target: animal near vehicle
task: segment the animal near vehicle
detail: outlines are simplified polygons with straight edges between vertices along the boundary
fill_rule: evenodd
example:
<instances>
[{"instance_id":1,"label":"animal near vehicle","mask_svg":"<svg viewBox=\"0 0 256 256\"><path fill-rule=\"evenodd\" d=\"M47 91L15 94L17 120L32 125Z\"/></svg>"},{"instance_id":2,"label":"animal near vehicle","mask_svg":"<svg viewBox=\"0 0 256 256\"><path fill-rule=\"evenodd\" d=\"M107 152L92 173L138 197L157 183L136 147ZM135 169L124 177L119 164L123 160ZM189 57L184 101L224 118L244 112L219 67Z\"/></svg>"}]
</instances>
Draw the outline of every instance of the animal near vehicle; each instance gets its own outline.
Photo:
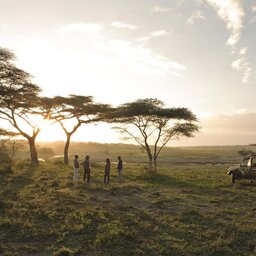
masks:
<instances>
[{"instance_id":1,"label":"animal near vehicle","mask_svg":"<svg viewBox=\"0 0 256 256\"><path fill-rule=\"evenodd\" d=\"M250 181L256 180L256 155L254 152L253 154L246 156L243 160L240 165L232 166L228 168L228 170L227 174L231 175L232 179L232 183L235 183L235 180L239 180L243 179L252 180Z\"/></svg>"}]
</instances>

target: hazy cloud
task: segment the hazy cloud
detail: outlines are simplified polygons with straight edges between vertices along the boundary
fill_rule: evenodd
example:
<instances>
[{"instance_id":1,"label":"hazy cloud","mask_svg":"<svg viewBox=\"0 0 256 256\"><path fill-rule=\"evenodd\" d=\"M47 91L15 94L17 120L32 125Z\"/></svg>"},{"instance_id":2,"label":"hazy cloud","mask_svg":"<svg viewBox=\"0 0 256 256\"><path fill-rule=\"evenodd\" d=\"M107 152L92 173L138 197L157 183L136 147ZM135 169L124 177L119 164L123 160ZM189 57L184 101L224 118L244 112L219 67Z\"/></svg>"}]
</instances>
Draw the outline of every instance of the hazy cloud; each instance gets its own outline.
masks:
<instances>
[{"instance_id":1,"label":"hazy cloud","mask_svg":"<svg viewBox=\"0 0 256 256\"><path fill-rule=\"evenodd\" d=\"M251 68L249 63L245 57L243 56L233 61L231 65L233 69L244 72L243 73L242 82L245 83L249 82L249 78L250 78L252 72L252 68Z\"/></svg>"},{"instance_id":2,"label":"hazy cloud","mask_svg":"<svg viewBox=\"0 0 256 256\"><path fill-rule=\"evenodd\" d=\"M247 51L247 47L244 47L237 52L236 46L241 37L241 33L243 26L243 18L245 14L243 10L242 1L240 0L206 0L217 12L218 16L225 21L227 29L229 30L231 34L227 41L227 45L230 45L232 48L232 53L238 55L237 59L233 61L231 65L233 69L238 70L243 72L243 76L241 80L244 84L245 83L249 82L252 71L252 69L245 55ZM242 57L239 56L243 55Z\"/></svg>"},{"instance_id":3,"label":"hazy cloud","mask_svg":"<svg viewBox=\"0 0 256 256\"><path fill-rule=\"evenodd\" d=\"M149 34L154 37L164 36L168 35L168 32L164 30L157 30L159 31L154 31Z\"/></svg>"},{"instance_id":4,"label":"hazy cloud","mask_svg":"<svg viewBox=\"0 0 256 256\"><path fill-rule=\"evenodd\" d=\"M165 36L169 35L169 32L168 32L164 30L156 30L158 31L153 31L149 34L148 35L137 38L136 37L136 41L143 42L149 40L153 38Z\"/></svg>"},{"instance_id":5,"label":"hazy cloud","mask_svg":"<svg viewBox=\"0 0 256 256\"><path fill-rule=\"evenodd\" d=\"M148 35L137 38L136 37L136 41L143 42L151 39L152 38L160 37L169 35L169 32L168 32L164 30L156 30L158 31L153 31L149 34Z\"/></svg>"},{"instance_id":6,"label":"hazy cloud","mask_svg":"<svg viewBox=\"0 0 256 256\"><path fill-rule=\"evenodd\" d=\"M231 34L227 42L227 44L231 46L235 46L239 40L241 36L241 30L243 26L243 16L245 15L243 9L242 5L241 0L206 0L216 11L218 15L221 19L225 21L227 28L231 33Z\"/></svg>"},{"instance_id":7,"label":"hazy cloud","mask_svg":"<svg viewBox=\"0 0 256 256\"><path fill-rule=\"evenodd\" d=\"M175 9L176 8L169 8L157 5L155 6L151 9L152 12L159 13L167 13Z\"/></svg>"},{"instance_id":8,"label":"hazy cloud","mask_svg":"<svg viewBox=\"0 0 256 256\"><path fill-rule=\"evenodd\" d=\"M200 120L200 125L202 128L199 134L189 140L185 140L181 139L174 144L179 145L194 145L192 146L199 145L242 145L256 143L256 129L255 131L256 123L256 111L249 111L241 110L240 113L235 113L232 115L218 115L206 118Z\"/></svg>"},{"instance_id":9,"label":"hazy cloud","mask_svg":"<svg viewBox=\"0 0 256 256\"><path fill-rule=\"evenodd\" d=\"M141 42L146 41L152 37L153 36L143 36L135 39L137 40L135 41L140 41Z\"/></svg>"},{"instance_id":10,"label":"hazy cloud","mask_svg":"<svg viewBox=\"0 0 256 256\"><path fill-rule=\"evenodd\" d=\"M254 111L246 111L242 110L244 111L240 111L240 113L228 116L226 115L220 116L216 116L204 121L205 127L205 129L210 129L218 131L226 131L232 133L236 132L241 133L252 133L256 134L255 128L256 126L256 112Z\"/></svg>"},{"instance_id":11,"label":"hazy cloud","mask_svg":"<svg viewBox=\"0 0 256 256\"><path fill-rule=\"evenodd\" d=\"M123 62L127 65L134 68L141 73L145 74L152 73L152 72L159 75L163 75L169 72L178 76L182 76L181 71L185 70L185 66L182 65L176 62L172 61L165 57L155 53L149 48L137 47L132 46L130 42L126 41L116 40L112 40L110 44L112 48L119 56Z\"/></svg>"},{"instance_id":12,"label":"hazy cloud","mask_svg":"<svg viewBox=\"0 0 256 256\"><path fill-rule=\"evenodd\" d=\"M250 20L249 19L249 24L252 24L256 22L256 17L254 14L253 18L252 16ZM254 7L253 5L251 9L253 13L256 13L256 5Z\"/></svg>"},{"instance_id":13,"label":"hazy cloud","mask_svg":"<svg viewBox=\"0 0 256 256\"><path fill-rule=\"evenodd\" d=\"M77 24L68 24L63 27L58 31L63 32L89 32L91 36L87 40L90 40L91 44L87 46L87 53L86 58L92 59L95 62L99 61L101 64L103 59L107 56L111 56L112 62L111 64L112 66L121 64L126 65L140 73L148 75L152 73L160 75L171 73L177 76L182 76L182 71L186 69L184 66L178 63L156 53L151 49L138 46L136 44L132 44L130 41L118 40L109 40L104 37L104 31L102 25L96 24L79 23ZM126 29L135 29L136 26L120 22L113 22L112 25L113 26ZM169 33L164 30L159 30L151 33L148 37L157 37L164 36Z\"/></svg>"},{"instance_id":14,"label":"hazy cloud","mask_svg":"<svg viewBox=\"0 0 256 256\"><path fill-rule=\"evenodd\" d=\"M246 54L247 50L247 47L244 47L240 49L239 54L242 55Z\"/></svg>"},{"instance_id":15,"label":"hazy cloud","mask_svg":"<svg viewBox=\"0 0 256 256\"><path fill-rule=\"evenodd\" d=\"M129 24L119 21L115 21L111 23L111 26L118 28L128 29L133 30L137 28L137 26L135 25Z\"/></svg>"},{"instance_id":16,"label":"hazy cloud","mask_svg":"<svg viewBox=\"0 0 256 256\"><path fill-rule=\"evenodd\" d=\"M191 25L192 25L196 22L194 21L205 19L205 16L200 12L202 11L198 10L195 12L187 19L187 23Z\"/></svg>"}]
</instances>

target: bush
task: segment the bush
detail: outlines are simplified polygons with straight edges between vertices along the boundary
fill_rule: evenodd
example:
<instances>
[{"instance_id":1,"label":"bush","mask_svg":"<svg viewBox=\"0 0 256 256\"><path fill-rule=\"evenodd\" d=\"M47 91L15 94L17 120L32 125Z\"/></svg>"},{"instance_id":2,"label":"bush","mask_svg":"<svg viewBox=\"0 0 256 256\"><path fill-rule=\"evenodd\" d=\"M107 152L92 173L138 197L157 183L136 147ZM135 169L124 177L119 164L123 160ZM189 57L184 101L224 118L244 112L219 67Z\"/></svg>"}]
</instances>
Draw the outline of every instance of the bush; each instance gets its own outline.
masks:
<instances>
[{"instance_id":1,"label":"bush","mask_svg":"<svg viewBox=\"0 0 256 256\"><path fill-rule=\"evenodd\" d=\"M252 150L248 150L243 148L242 150L238 151L238 154L242 156L242 157L246 157L246 156L251 154L254 153Z\"/></svg>"},{"instance_id":2,"label":"bush","mask_svg":"<svg viewBox=\"0 0 256 256\"><path fill-rule=\"evenodd\" d=\"M38 149L38 153L39 157L51 157L55 155L55 153L51 148L45 147L40 148Z\"/></svg>"}]
</instances>

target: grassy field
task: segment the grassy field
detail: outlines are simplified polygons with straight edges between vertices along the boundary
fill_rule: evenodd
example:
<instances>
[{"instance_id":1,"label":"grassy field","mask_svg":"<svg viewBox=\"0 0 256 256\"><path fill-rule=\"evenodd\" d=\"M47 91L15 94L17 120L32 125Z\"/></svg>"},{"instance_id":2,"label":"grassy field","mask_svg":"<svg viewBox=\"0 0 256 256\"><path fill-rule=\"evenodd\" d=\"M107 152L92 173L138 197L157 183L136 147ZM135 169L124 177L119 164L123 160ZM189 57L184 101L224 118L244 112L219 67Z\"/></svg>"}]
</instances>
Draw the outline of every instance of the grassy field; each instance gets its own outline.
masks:
<instances>
[{"instance_id":1,"label":"grassy field","mask_svg":"<svg viewBox=\"0 0 256 256\"><path fill-rule=\"evenodd\" d=\"M252 151L256 150L256 146L242 145L232 146L214 146L180 147L165 147L160 154L159 161L162 163L178 164L189 163L213 163L211 164L225 163L232 164L241 161L241 156L239 156L238 151L244 149ZM103 162L108 157L112 160L116 160L117 156L119 155L123 156L126 161L132 163L146 163L147 161L146 153L139 146L131 144L104 144L89 142L72 142L69 149L69 153L72 159L75 154L79 155L80 159L83 159L85 155L90 154L92 161ZM64 142L59 141L55 142L38 142L37 146L39 157L47 160L48 156L42 153L41 149L46 148L53 150L53 155L61 157L59 159L63 158L63 154ZM15 156L19 159L29 159L29 149L27 143L23 142L21 148L17 147ZM56 160L57 158L52 159Z\"/></svg>"},{"instance_id":2,"label":"grassy field","mask_svg":"<svg viewBox=\"0 0 256 256\"><path fill-rule=\"evenodd\" d=\"M94 256L105 255L136 255L140 256L161 255L256 255L256 184L251 184L247 181L241 181L231 185L230 176L226 175L227 164L209 164L193 163L189 164L173 163L162 161L157 174L148 175L144 168L145 164L133 163L125 163L123 182L117 181L116 168L112 167L110 185L104 186L103 181L103 165L99 162L93 163L91 184L83 184L80 173L80 182L75 186L72 182L72 167L66 167L56 161L43 163L36 168L22 162L17 162L10 171L6 170L3 165L0 169L0 255L43 255L89 255ZM199 148L189 155L210 157L215 148L210 152L205 153ZM219 148L220 152L214 156L222 156L223 148Z\"/></svg>"}]
</instances>

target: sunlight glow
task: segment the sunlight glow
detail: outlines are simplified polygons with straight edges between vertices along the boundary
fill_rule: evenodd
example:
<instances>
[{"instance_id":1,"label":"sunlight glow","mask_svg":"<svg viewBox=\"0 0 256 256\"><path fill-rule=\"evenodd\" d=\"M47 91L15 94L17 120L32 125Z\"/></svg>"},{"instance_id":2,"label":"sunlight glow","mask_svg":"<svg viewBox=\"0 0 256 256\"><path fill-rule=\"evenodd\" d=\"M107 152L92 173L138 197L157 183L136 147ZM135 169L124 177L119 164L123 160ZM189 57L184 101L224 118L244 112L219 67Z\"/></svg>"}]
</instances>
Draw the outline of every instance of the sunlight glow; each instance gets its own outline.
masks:
<instances>
[{"instance_id":1,"label":"sunlight glow","mask_svg":"<svg viewBox=\"0 0 256 256\"><path fill-rule=\"evenodd\" d=\"M75 132L71 138L71 141L95 142L104 143L119 143L120 141L120 135L112 130L110 125L102 123L98 125L94 124L90 124L82 126ZM53 124L51 125L47 124L44 129L40 132L38 136L37 141L64 141L66 140L66 136L64 132L60 127L58 124Z\"/></svg>"}]
</instances>

